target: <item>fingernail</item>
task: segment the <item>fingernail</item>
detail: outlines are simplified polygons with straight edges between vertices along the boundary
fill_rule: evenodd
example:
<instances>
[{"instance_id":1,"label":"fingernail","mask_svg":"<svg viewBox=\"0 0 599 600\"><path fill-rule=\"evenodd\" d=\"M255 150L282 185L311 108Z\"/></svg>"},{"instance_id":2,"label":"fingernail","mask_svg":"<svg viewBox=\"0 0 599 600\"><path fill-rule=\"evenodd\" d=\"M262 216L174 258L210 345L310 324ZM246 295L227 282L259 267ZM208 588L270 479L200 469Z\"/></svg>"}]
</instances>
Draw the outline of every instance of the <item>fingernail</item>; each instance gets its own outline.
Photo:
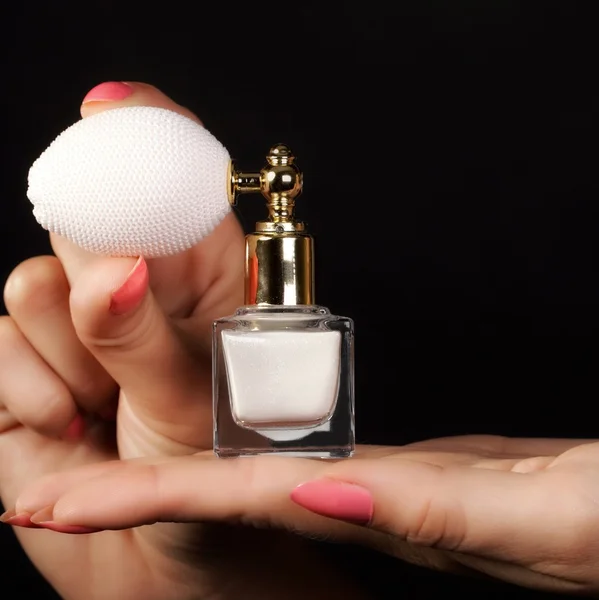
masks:
<instances>
[{"instance_id":1,"label":"fingernail","mask_svg":"<svg viewBox=\"0 0 599 600\"><path fill-rule=\"evenodd\" d=\"M122 315L134 309L140 304L146 293L149 281L148 269L146 261L140 256L137 262L120 288L113 292L110 305L110 311L116 315Z\"/></svg>"},{"instance_id":2,"label":"fingernail","mask_svg":"<svg viewBox=\"0 0 599 600\"><path fill-rule=\"evenodd\" d=\"M39 528L38 525L33 523L30 519L31 515L28 513L21 513L17 514L14 510L8 510L0 516L0 522L13 526L28 528Z\"/></svg>"},{"instance_id":3,"label":"fingernail","mask_svg":"<svg viewBox=\"0 0 599 600\"><path fill-rule=\"evenodd\" d=\"M111 81L102 83L91 89L83 99L82 104L99 101L102 102L123 100L132 94L134 90L133 90L132 86L124 82L115 82Z\"/></svg>"},{"instance_id":4,"label":"fingernail","mask_svg":"<svg viewBox=\"0 0 599 600\"><path fill-rule=\"evenodd\" d=\"M72 534L85 534L94 533L100 531L99 529L66 524L56 523L53 519L53 506L47 506L31 515L30 517L30 521L37 526L45 529L61 533Z\"/></svg>"},{"instance_id":5,"label":"fingernail","mask_svg":"<svg viewBox=\"0 0 599 600\"><path fill-rule=\"evenodd\" d=\"M43 522L53 521L53 505L50 506L47 506L37 511L30 515L30 519L32 523L39 525Z\"/></svg>"},{"instance_id":6,"label":"fingernail","mask_svg":"<svg viewBox=\"0 0 599 600\"><path fill-rule=\"evenodd\" d=\"M374 509L373 499L369 491L361 486L329 479L321 479L302 484L295 488L291 494L291 500L306 509L319 515L356 524L365 525L371 521Z\"/></svg>"},{"instance_id":7,"label":"fingernail","mask_svg":"<svg viewBox=\"0 0 599 600\"><path fill-rule=\"evenodd\" d=\"M0 515L0 522L6 522L10 519L15 517L17 513L13 510L8 510L6 511Z\"/></svg>"},{"instance_id":8,"label":"fingernail","mask_svg":"<svg viewBox=\"0 0 599 600\"><path fill-rule=\"evenodd\" d=\"M81 414L77 414L73 420L64 432L61 438L66 441L77 441L81 440L84 435L85 431L85 420Z\"/></svg>"}]
</instances>

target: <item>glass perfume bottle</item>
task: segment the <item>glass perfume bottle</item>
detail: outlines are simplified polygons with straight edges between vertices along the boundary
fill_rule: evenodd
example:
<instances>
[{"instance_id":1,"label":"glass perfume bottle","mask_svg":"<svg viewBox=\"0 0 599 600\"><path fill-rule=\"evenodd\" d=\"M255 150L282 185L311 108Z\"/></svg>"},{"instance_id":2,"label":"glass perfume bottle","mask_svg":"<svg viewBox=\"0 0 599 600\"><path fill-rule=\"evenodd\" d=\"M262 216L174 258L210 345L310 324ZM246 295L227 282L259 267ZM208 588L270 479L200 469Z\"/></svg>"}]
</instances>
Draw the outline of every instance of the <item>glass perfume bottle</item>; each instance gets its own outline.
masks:
<instances>
[{"instance_id":1,"label":"glass perfume bottle","mask_svg":"<svg viewBox=\"0 0 599 600\"><path fill-rule=\"evenodd\" d=\"M294 219L295 198L302 192L303 178L288 147L279 144L270 150L265 167L258 173L238 173L231 165L229 199L233 205L241 193L260 192L267 200L268 218L256 224L255 232L246 236L245 305L232 314L213 323L213 381L214 453L220 457L229 457L274 454L305 457L340 458L352 456L354 449L354 328L352 319L333 315L327 308L314 304L314 243L303 224Z\"/></svg>"}]
</instances>

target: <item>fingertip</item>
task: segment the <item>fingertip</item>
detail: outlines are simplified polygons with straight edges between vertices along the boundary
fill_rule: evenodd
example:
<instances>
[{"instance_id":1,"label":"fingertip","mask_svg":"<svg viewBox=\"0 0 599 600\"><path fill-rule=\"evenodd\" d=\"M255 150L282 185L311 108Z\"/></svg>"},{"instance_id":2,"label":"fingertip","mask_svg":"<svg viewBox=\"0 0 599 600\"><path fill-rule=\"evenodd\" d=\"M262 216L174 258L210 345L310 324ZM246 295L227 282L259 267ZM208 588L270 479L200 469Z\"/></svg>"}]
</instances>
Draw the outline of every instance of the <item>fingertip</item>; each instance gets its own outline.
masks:
<instances>
[{"instance_id":1,"label":"fingertip","mask_svg":"<svg viewBox=\"0 0 599 600\"><path fill-rule=\"evenodd\" d=\"M146 261L140 256L122 284L112 293L109 308L112 313L116 315L123 315L128 313L135 309L141 303L149 288L149 274Z\"/></svg>"},{"instance_id":2,"label":"fingertip","mask_svg":"<svg viewBox=\"0 0 599 600\"><path fill-rule=\"evenodd\" d=\"M70 306L73 322L79 335L85 337L97 335L111 316L124 313L125 309L132 310L134 302L139 303L149 288L149 276L147 270L147 265L143 258L109 258L101 257L89 262L81 272L73 283L70 295Z\"/></svg>"},{"instance_id":3,"label":"fingertip","mask_svg":"<svg viewBox=\"0 0 599 600\"><path fill-rule=\"evenodd\" d=\"M18 312L24 307L28 312L43 312L49 307L66 301L68 297L68 283L63 269L57 258L52 256L39 256L25 260L21 263L10 273L4 288L4 299L6 307L11 314Z\"/></svg>"},{"instance_id":4,"label":"fingertip","mask_svg":"<svg viewBox=\"0 0 599 600\"><path fill-rule=\"evenodd\" d=\"M107 102L120 101L125 99L134 93L134 86L126 82L116 81L107 81L93 87L85 96L82 102L82 106L83 106L92 102Z\"/></svg>"},{"instance_id":5,"label":"fingertip","mask_svg":"<svg viewBox=\"0 0 599 600\"><path fill-rule=\"evenodd\" d=\"M18 513L14 510L8 510L0 516L0 523L16 527L34 529L36 529L40 526L32 522L28 513Z\"/></svg>"},{"instance_id":6,"label":"fingertip","mask_svg":"<svg viewBox=\"0 0 599 600\"><path fill-rule=\"evenodd\" d=\"M134 81L106 81L92 88L85 96L80 107L81 116L85 118L105 110L130 106L150 106L174 111L193 120L202 125L201 120L189 109L177 103L158 88L150 84Z\"/></svg>"}]
</instances>

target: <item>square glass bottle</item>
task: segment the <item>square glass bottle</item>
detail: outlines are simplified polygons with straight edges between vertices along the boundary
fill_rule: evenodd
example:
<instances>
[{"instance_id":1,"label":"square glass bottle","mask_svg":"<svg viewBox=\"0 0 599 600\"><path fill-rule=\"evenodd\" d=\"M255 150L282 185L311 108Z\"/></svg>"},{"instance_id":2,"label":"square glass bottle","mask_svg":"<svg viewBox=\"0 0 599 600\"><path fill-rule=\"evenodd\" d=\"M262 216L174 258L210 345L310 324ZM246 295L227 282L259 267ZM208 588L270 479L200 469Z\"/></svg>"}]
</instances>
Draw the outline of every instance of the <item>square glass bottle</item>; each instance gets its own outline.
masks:
<instances>
[{"instance_id":1,"label":"square glass bottle","mask_svg":"<svg viewBox=\"0 0 599 600\"><path fill-rule=\"evenodd\" d=\"M230 457L275 454L304 457L341 458L352 456L354 448L354 328L352 319L332 315L328 309L314 304L313 238L305 232L303 224L293 219L294 202L301 191L303 179L288 148L278 144L267 155L268 165L258 174L239 174L232 170L230 198L233 204L237 193L260 191L267 198L270 218L257 224L255 232L246 236L245 306L239 308L234 315L216 320L213 326L213 381L214 453L220 457Z\"/></svg>"}]
</instances>

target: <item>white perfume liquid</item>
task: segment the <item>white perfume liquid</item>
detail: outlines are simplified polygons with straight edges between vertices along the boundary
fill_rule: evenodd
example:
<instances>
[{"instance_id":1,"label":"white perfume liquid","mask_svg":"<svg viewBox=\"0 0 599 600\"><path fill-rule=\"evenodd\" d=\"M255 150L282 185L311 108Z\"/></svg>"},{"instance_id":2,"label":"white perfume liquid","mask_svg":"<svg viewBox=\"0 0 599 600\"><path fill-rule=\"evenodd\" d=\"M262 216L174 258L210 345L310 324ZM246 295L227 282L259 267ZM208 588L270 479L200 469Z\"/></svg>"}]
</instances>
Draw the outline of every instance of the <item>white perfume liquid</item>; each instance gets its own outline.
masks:
<instances>
[{"instance_id":1,"label":"white perfume liquid","mask_svg":"<svg viewBox=\"0 0 599 600\"><path fill-rule=\"evenodd\" d=\"M337 331L249 331L222 330L221 335L229 388L232 416L240 426L256 430L275 439L277 429L309 428L326 423L334 411L339 387L341 334Z\"/></svg>"},{"instance_id":2,"label":"white perfume liquid","mask_svg":"<svg viewBox=\"0 0 599 600\"><path fill-rule=\"evenodd\" d=\"M221 458L277 454L306 457L339 459L353 455L355 445L354 422L354 328L352 319L331 314L326 307L310 305L241 306L234 314L216 320L213 325L213 413L214 453Z\"/></svg>"}]
</instances>

